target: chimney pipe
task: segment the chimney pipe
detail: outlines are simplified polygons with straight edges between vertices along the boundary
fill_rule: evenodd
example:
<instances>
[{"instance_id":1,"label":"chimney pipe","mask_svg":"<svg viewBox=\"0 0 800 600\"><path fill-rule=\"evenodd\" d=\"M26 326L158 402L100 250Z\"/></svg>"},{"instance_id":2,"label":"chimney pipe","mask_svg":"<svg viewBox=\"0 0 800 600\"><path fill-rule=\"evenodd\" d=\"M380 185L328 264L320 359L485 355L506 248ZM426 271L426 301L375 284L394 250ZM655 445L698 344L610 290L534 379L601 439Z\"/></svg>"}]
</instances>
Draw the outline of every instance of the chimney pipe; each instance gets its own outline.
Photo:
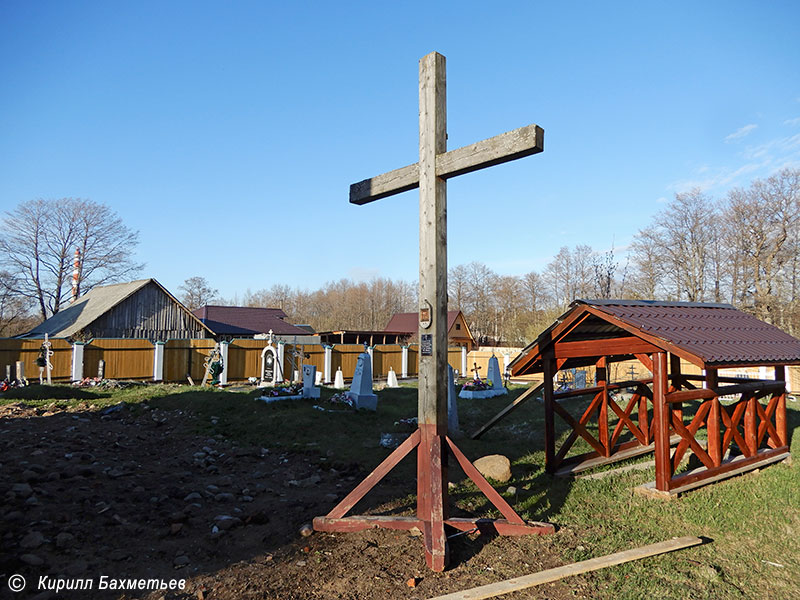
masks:
<instances>
[{"instance_id":1,"label":"chimney pipe","mask_svg":"<svg viewBox=\"0 0 800 600\"><path fill-rule=\"evenodd\" d=\"M71 303L73 303L77 300L79 293L80 262L81 258L80 250L76 247L74 258L74 264L72 286L72 292Z\"/></svg>"}]
</instances>

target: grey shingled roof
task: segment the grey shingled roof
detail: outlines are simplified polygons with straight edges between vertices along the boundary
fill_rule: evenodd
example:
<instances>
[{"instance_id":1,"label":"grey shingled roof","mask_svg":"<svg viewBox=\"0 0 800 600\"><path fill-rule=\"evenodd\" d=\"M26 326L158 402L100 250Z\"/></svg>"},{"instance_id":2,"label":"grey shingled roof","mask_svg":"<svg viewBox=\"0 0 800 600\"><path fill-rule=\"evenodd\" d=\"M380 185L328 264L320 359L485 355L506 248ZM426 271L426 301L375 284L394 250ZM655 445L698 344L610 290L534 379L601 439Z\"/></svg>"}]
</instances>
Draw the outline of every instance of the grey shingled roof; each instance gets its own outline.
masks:
<instances>
[{"instance_id":1,"label":"grey shingled roof","mask_svg":"<svg viewBox=\"0 0 800 600\"><path fill-rule=\"evenodd\" d=\"M22 337L43 337L46 332L51 337L70 337L78 333L120 303L150 283L154 283L178 303L180 303L159 283L154 279L150 278L135 281L96 287L27 333ZM198 323L205 328L201 321L197 319ZM187 308L187 313L194 317Z\"/></svg>"}]
</instances>

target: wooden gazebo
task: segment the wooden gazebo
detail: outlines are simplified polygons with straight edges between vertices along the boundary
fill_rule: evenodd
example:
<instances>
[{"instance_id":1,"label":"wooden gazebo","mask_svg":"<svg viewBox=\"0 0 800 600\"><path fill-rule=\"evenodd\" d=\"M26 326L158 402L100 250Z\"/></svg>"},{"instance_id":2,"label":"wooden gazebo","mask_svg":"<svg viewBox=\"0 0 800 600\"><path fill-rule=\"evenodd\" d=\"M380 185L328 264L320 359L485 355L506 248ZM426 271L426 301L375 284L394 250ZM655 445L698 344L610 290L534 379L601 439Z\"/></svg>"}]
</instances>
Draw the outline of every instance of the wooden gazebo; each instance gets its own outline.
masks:
<instances>
[{"instance_id":1,"label":"wooden gazebo","mask_svg":"<svg viewBox=\"0 0 800 600\"><path fill-rule=\"evenodd\" d=\"M509 365L513 377L542 371L543 375L546 469L550 472L571 472L649 452L655 452L656 479L643 490L668 496L787 458L789 446L786 418L785 366L800 364L800 341L777 328L726 304L614 300L579 300ZM596 367L595 387L554 392L553 380L559 370L590 366ZM609 382L608 365L613 362L636 359L651 372L653 377L631 381ZM771 367L775 379L744 379L720 375L720 368ZM572 416L561 404L561 400L587 394L591 399L580 418ZM695 455L703 466L676 476L676 470L688 451ZM572 430L560 446L556 448L555 414L564 420ZM593 451L567 458L568 451L580 436L590 445ZM681 373L681 358L698 367L700 375ZM683 414L684 403L700 401L694 414ZM618 404L616 393L626 389L632 392L626 403ZM596 437L589 431L589 421L597 419ZM633 438L623 443L619 439L626 429ZM706 436L696 435L704 427Z\"/></svg>"}]
</instances>

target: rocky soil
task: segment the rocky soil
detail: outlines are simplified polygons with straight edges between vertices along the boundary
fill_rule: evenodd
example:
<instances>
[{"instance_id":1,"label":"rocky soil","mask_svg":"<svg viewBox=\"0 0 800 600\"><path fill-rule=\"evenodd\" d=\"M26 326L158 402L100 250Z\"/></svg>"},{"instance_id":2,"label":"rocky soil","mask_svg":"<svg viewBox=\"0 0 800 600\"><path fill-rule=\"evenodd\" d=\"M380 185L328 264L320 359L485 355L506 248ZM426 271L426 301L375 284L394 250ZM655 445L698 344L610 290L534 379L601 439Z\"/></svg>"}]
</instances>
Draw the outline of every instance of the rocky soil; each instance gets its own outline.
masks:
<instances>
[{"instance_id":1,"label":"rocky soil","mask_svg":"<svg viewBox=\"0 0 800 600\"><path fill-rule=\"evenodd\" d=\"M577 543L566 530L546 537L492 538L475 534L457 536L451 541L452 567L439 575L426 569L420 540L406 533L378 530L344 534L300 534L303 525L329 510L367 474L356 465L321 466L313 456L283 452L267 447L241 447L221 436L198 436L197 417L187 410L165 410L145 406L134 411L121 405L101 410L87 403L71 408L35 408L19 403L0 407L0 598L181 598L210 599L271 598L283 600L313 598L427 598L559 565L557 545ZM390 478L369 496L368 508L400 511L413 509L413 483ZM111 579L185 580L183 590L98 590L101 575ZM574 580L507 597L555 598L583 596L585 583ZM42 577L52 586L56 580L92 580L94 589L78 591L37 589ZM15 594L8 590L9 576L24 575L27 589Z\"/></svg>"}]
</instances>

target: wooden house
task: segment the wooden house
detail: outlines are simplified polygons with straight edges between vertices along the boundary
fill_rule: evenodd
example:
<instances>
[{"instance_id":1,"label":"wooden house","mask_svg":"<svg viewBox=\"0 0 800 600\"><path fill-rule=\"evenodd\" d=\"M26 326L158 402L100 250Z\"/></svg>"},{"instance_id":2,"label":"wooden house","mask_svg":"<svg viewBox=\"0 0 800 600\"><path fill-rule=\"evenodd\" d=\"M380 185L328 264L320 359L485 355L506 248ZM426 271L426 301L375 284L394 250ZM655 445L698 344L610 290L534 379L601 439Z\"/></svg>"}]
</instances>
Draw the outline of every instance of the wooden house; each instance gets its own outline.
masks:
<instances>
[{"instance_id":1,"label":"wooden house","mask_svg":"<svg viewBox=\"0 0 800 600\"><path fill-rule=\"evenodd\" d=\"M46 333L51 337L68 338L74 341L87 341L94 338L136 338L154 341L165 341L169 339L189 339L213 337L215 333L154 279L144 279L131 282L96 287L30 331L22 337L41 338Z\"/></svg>"},{"instance_id":2,"label":"wooden house","mask_svg":"<svg viewBox=\"0 0 800 600\"><path fill-rule=\"evenodd\" d=\"M471 333L463 314L460 310L448 311L447 316L448 346L466 346L468 351L477 348L477 344ZM410 340L415 341L417 337L419 328L419 317L418 313L412 312L410 313L396 313L391 319L383 331L388 332L408 335Z\"/></svg>"}]
</instances>

